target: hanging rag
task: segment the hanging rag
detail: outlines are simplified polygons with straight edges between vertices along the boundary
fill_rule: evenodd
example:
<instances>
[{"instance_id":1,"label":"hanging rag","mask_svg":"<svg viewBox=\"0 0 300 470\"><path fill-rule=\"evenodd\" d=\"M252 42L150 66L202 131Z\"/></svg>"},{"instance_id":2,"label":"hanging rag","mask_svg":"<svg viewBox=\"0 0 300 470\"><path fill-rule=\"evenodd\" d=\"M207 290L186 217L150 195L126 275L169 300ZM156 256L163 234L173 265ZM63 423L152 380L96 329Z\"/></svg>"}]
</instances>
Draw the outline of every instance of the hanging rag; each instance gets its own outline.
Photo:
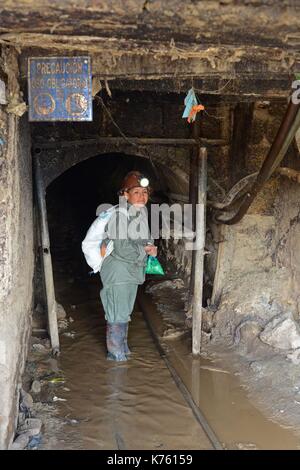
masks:
<instances>
[{"instance_id":1,"label":"hanging rag","mask_svg":"<svg viewBox=\"0 0 300 470\"><path fill-rule=\"evenodd\" d=\"M187 118L188 122L190 123L195 121L196 117L196 115L199 111L204 110L204 106L201 104L199 104L193 88L191 88L188 92L186 96L184 101L185 107L182 117L183 118Z\"/></svg>"}]
</instances>

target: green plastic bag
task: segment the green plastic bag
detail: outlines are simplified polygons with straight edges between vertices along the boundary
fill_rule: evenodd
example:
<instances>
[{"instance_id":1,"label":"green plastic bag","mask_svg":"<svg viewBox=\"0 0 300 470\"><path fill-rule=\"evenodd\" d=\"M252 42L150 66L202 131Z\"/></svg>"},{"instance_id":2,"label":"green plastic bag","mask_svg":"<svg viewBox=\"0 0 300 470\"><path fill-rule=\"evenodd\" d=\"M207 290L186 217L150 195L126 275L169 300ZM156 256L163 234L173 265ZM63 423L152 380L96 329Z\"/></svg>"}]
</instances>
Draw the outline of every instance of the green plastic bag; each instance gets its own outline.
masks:
<instances>
[{"instance_id":1,"label":"green plastic bag","mask_svg":"<svg viewBox=\"0 0 300 470\"><path fill-rule=\"evenodd\" d=\"M146 269L146 274L150 274L163 275L165 274L163 269L160 263L157 258L152 256L148 256L147 264Z\"/></svg>"}]
</instances>

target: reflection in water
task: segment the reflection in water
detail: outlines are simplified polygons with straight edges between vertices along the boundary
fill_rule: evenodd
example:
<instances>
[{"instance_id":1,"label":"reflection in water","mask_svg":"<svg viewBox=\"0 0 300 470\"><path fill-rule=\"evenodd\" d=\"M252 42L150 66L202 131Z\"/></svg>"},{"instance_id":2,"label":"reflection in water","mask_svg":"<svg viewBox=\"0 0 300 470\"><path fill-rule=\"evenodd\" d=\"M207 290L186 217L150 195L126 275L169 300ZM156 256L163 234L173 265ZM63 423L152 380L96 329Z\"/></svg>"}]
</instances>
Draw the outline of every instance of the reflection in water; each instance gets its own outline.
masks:
<instances>
[{"instance_id":1,"label":"reflection in water","mask_svg":"<svg viewBox=\"0 0 300 470\"><path fill-rule=\"evenodd\" d=\"M291 431L273 422L265 417L248 398L235 376L225 369L221 361L213 362L202 357L196 358L191 354L191 334L185 335L167 340L163 334L163 327L161 315L149 300L149 296L143 295L143 304L147 309L147 316L158 333L163 339L163 345L168 354L169 360L190 392L194 401L208 421L220 441L229 449L296 449L300 448L300 439ZM176 302L176 296L169 297L168 304L169 310L173 311L172 304Z\"/></svg>"},{"instance_id":2,"label":"reflection in water","mask_svg":"<svg viewBox=\"0 0 300 470\"><path fill-rule=\"evenodd\" d=\"M180 375L185 384L190 390L194 400L201 410L220 440L230 449L241 448L272 449L297 449L300 445L299 437L268 419L248 400L245 392L241 387L236 377L220 366L202 357L198 359L192 358L187 340L183 338L168 342L168 356Z\"/></svg>"},{"instance_id":3,"label":"reflection in water","mask_svg":"<svg viewBox=\"0 0 300 470\"><path fill-rule=\"evenodd\" d=\"M45 441L42 448L104 449L209 449L211 446L171 377L156 349L140 312L135 311L129 330L129 345L133 352L131 359L124 363L116 363L106 360L104 315L100 306L98 285L93 286L90 280L86 284L79 282L67 287L63 283L56 286L57 297L74 320L71 327L75 332L75 339L61 335L62 353L57 363L66 378L65 387L59 390L59 397L68 400L58 404L60 416L68 422L77 421L76 429L67 424L57 439ZM200 358L194 358L191 353L191 338L187 335L164 341L170 360L219 439L229 448L297 449L299 441L291 432L265 418L255 406L247 399L236 378L223 369L222 365ZM159 315L153 307L150 313L151 320L159 334L163 331ZM77 305L73 310L70 305Z\"/></svg>"},{"instance_id":4,"label":"reflection in water","mask_svg":"<svg viewBox=\"0 0 300 470\"><path fill-rule=\"evenodd\" d=\"M78 419L76 442L71 443L68 437L68 448L97 449L210 449L211 445L173 381L153 342L140 312L135 311L129 330L129 345L133 354L128 362L117 363L106 360L105 339L105 323L98 296L99 287L91 288L79 282L68 287L56 286L58 301L63 304L68 314L73 317L72 329L75 333L75 338L60 335L62 353L59 359L59 366L63 371L66 380L65 385L70 391L61 390L59 396L67 400L58 404L60 416ZM64 432L65 440L69 428L65 426ZM76 305L76 309L71 308L71 304Z\"/></svg>"},{"instance_id":5,"label":"reflection in water","mask_svg":"<svg viewBox=\"0 0 300 470\"><path fill-rule=\"evenodd\" d=\"M200 402L200 388L201 390L200 383L200 359L198 358L193 358L192 360L192 364L191 379L192 377L191 391L192 397L196 405L199 406Z\"/></svg>"},{"instance_id":6,"label":"reflection in water","mask_svg":"<svg viewBox=\"0 0 300 470\"><path fill-rule=\"evenodd\" d=\"M116 442L116 449L126 449L126 445L123 437L122 422L120 418L121 417L122 401L122 396L125 392L127 385L128 369L127 364L116 364L107 370L104 378L108 386L108 392L103 407L106 408L111 420L110 427L111 425L112 432Z\"/></svg>"}]
</instances>

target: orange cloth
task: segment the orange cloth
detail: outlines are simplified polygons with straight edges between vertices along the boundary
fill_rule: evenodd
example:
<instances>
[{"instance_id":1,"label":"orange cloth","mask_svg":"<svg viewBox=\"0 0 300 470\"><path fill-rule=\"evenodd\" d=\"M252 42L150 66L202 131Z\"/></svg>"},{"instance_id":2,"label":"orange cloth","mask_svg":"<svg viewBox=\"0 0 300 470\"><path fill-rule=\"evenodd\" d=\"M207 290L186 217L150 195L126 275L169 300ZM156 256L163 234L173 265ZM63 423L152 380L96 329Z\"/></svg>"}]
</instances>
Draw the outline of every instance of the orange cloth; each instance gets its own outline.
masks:
<instances>
[{"instance_id":1,"label":"orange cloth","mask_svg":"<svg viewBox=\"0 0 300 470\"><path fill-rule=\"evenodd\" d=\"M101 255L101 257L104 257L106 252L107 246L106 248L106 244L102 242L100 249Z\"/></svg>"},{"instance_id":2,"label":"orange cloth","mask_svg":"<svg viewBox=\"0 0 300 470\"><path fill-rule=\"evenodd\" d=\"M201 104L197 104L199 105L195 105L192 107L187 120L188 120L189 123L195 120L195 117L198 112L205 109L203 105Z\"/></svg>"}]
</instances>

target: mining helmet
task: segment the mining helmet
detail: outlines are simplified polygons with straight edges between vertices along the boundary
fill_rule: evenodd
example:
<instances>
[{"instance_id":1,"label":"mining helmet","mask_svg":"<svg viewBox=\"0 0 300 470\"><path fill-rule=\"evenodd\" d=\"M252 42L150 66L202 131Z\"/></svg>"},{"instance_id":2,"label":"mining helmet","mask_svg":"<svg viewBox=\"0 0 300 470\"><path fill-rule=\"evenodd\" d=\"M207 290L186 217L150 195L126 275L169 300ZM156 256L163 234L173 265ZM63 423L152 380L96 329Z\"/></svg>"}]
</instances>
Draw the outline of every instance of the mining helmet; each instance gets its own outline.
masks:
<instances>
[{"instance_id":1,"label":"mining helmet","mask_svg":"<svg viewBox=\"0 0 300 470\"><path fill-rule=\"evenodd\" d=\"M138 187L147 188L148 192L150 192L149 181L149 179L138 171L130 171L125 177L122 182L121 187L119 193L121 195L125 192L136 187Z\"/></svg>"}]
</instances>

